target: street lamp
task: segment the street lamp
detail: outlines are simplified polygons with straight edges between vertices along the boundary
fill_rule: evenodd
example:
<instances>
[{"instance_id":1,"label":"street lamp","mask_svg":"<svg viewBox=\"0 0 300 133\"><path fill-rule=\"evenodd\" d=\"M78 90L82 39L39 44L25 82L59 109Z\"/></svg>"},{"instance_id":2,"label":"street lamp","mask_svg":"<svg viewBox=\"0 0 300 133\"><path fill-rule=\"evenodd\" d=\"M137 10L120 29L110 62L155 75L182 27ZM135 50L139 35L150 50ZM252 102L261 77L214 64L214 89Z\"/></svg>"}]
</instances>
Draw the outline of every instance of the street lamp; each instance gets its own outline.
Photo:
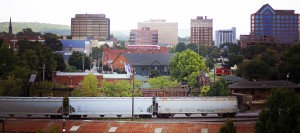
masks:
<instances>
[{"instance_id":1,"label":"street lamp","mask_svg":"<svg viewBox=\"0 0 300 133\"><path fill-rule=\"evenodd\" d=\"M291 73L287 73L287 77L286 75L287 79L287 82L290 74Z\"/></svg>"},{"instance_id":2,"label":"street lamp","mask_svg":"<svg viewBox=\"0 0 300 133\"><path fill-rule=\"evenodd\" d=\"M65 132L66 131L65 126L65 119L63 119L63 130L61 131Z\"/></svg>"}]
</instances>

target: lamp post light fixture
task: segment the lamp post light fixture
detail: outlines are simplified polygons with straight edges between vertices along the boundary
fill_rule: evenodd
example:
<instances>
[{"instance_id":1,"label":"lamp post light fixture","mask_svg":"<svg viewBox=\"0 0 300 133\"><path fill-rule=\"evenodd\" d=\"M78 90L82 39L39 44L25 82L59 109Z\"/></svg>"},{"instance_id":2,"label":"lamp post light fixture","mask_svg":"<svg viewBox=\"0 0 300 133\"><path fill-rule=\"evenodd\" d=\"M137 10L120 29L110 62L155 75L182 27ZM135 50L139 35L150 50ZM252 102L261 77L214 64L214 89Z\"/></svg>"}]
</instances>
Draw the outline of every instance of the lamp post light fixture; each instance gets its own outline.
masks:
<instances>
[{"instance_id":1,"label":"lamp post light fixture","mask_svg":"<svg viewBox=\"0 0 300 133\"><path fill-rule=\"evenodd\" d=\"M287 79L287 82L290 74L291 73L287 73L287 77L286 75Z\"/></svg>"},{"instance_id":2,"label":"lamp post light fixture","mask_svg":"<svg viewBox=\"0 0 300 133\"><path fill-rule=\"evenodd\" d=\"M65 119L63 119L63 130L61 131L65 132L66 131L65 126Z\"/></svg>"}]
</instances>

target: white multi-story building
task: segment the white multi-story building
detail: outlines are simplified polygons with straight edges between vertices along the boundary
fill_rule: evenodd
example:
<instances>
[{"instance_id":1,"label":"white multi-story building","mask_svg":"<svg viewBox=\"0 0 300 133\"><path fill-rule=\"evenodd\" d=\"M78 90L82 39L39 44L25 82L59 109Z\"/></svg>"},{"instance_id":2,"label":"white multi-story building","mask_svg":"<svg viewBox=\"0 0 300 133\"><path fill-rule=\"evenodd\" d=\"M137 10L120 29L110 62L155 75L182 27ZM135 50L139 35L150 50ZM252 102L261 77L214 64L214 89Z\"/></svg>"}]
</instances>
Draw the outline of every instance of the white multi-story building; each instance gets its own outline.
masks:
<instances>
[{"instance_id":1,"label":"white multi-story building","mask_svg":"<svg viewBox=\"0 0 300 133\"><path fill-rule=\"evenodd\" d=\"M158 44L166 44L170 46L176 46L178 43L178 23L174 22L166 22L166 20L164 19L150 19L150 21L143 22L139 22L138 25L138 29L142 29L144 27L148 27L152 30L157 30L158 32Z\"/></svg>"},{"instance_id":2,"label":"white multi-story building","mask_svg":"<svg viewBox=\"0 0 300 133\"><path fill-rule=\"evenodd\" d=\"M232 43L236 44L236 28L234 27L232 27L232 29L216 30L215 35L216 39L215 37L215 46L217 47L221 47L219 46L225 43Z\"/></svg>"}]
</instances>

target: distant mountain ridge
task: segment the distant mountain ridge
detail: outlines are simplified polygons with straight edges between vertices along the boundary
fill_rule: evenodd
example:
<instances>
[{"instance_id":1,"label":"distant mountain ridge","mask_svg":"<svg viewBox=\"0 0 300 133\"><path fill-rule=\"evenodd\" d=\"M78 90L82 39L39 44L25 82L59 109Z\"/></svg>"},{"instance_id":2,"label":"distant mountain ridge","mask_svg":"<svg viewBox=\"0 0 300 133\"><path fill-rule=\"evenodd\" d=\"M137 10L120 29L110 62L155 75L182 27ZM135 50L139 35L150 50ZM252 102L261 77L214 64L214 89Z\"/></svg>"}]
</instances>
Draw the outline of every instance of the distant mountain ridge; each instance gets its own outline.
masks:
<instances>
[{"instance_id":1,"label":"distant mountain ridge","mask_svg":"<svg viewBox=\"0 0 300 133\"><path fill-rule=\"evenodd\" d=\"M55 24L44 23L34 22L12 22L13 34L15 34L22 30L24 28L30 28L35 32L46 33L48 32L56 34L63 36L67 36L71 35L71 26L67 25ZM112 33L116 39L117 38L119 40L129 40L129 32L131 31L122 30L118 30L120 31L111 31L111 35ZM1 22L0 25L0 32L4 31L7 32L8 32L9 22ZM179 29L178 34L181 37L185 37L189 36L189 30L187 29Z\"/></svg>"},{"instance_id":2,"label":"distant mountain ridge","mask_svg":"<svg viewBox=\"0 0 300 133\"><path fill-rule=\"evenodd\" d=\"M65 36L65 35L69 35L71 34L70 30L70 26L66 25L54 24L43 23L33 22L12 22L13 35L14 34L15 34L22 30L22 29L26 28L30 28L35 32L45 33L49 32L60 35ZM3 22L1 23L0 24L0 32L4 31L7 32L8 32L9 22Z\"/></svg>"}]
</instances>

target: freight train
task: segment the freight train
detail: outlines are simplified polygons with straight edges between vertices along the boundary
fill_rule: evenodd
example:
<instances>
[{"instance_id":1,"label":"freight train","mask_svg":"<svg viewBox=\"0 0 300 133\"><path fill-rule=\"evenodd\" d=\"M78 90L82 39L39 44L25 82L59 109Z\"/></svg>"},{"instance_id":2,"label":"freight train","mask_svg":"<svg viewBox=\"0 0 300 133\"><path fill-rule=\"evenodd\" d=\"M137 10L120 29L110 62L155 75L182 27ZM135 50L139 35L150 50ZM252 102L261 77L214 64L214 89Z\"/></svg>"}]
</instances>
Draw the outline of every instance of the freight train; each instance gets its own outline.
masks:
<instances>
[{"instance_id":1,"label":"freight train","mask_svg":"<svg viewBox=\"0 0 300 133\"><path fill-rule=\"evenodd\" d=\"M194 114L200 114L205 117L208 114L217 114L223 117L234 117L238 112L238 102L236 97L232 96L225 96L223 97L134 97L134 101L131 97L70 97L66 98L60 97L0 97L0 117L28 117L33 118L37 117L56 118L80 118L84 117L101 118L110 115L119 117L126 116L132 116L132 103L134 103L134 117L149 118L155 116L158 118L168 118L177 114L185 114L186 116L190 116Z\"/></svg>"}]
</instances>

